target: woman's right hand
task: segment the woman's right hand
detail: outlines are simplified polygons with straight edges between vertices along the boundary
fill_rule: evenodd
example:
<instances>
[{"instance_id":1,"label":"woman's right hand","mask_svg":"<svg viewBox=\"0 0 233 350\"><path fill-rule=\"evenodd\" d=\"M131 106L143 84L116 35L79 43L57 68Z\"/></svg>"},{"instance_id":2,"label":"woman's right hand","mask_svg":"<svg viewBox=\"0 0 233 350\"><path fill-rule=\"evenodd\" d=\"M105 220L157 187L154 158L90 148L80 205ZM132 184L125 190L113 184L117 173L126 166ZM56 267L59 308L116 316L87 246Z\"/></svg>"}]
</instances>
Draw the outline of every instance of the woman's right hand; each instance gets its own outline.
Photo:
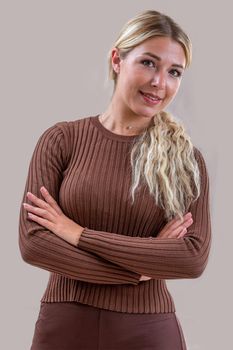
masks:
<instances>
[{"instance_id":1,"label":"woman's right hand","mask_svg":"<svg viewBox=\"0 0 233 350\"><path fill-rule=\"evenodd\" d=\"M169 221L159 233L156 237L163 238L182 238L187 232L187 228L192 225L193 222L192 215L190 212L183 216L183 223L180 218L175 218ZM142 275L139 281L144 281L152 279L150 278L152 277L144 276Z\"/></svg>"}]
</instances>

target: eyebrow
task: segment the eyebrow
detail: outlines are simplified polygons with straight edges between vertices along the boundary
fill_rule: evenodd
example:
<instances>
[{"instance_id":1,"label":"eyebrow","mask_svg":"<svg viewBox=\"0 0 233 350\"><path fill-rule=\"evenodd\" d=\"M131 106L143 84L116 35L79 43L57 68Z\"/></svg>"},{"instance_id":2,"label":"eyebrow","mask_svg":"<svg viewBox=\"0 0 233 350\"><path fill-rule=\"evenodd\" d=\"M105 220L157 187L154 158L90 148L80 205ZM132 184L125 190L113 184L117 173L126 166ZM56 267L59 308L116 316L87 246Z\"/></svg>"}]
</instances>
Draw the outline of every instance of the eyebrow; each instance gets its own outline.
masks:
<instances>
[{"instance_id":1,"label":"eyebrow","mask_svg":"<svg viewBox=\"0 0 233 350\"><path fill-rule=\"evenodd\" d=\"M152 57L158 60L159 61L161 61L161 57L158 56L152 53L148 52L145 52L141 55L147 55ZM184 67L182 65L178 64L172 64L172 66L177 67L184 69Z\"/></svg>"}]
</instances>

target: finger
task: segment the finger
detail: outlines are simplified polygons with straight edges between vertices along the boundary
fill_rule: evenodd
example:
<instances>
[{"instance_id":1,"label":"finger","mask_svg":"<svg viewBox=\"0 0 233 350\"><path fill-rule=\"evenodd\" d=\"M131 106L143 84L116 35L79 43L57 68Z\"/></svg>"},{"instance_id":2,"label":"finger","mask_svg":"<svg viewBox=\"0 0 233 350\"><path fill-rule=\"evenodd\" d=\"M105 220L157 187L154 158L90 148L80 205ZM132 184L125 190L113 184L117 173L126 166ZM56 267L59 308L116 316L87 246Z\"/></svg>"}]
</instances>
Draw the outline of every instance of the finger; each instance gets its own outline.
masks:
<instances>
[{"instance_id":1,"label":"finger","mask_svg":"<svg viewBox=\"0 0 233 350\"><path fill-rule=\"evenodd\" d=\"M174 230L173 229L171 233L171 237L174 236L178 236L181 232L186 231L183 233L187 233L187 231L188 227L192 225L193 221L193 219L191 218L187 218L189 219L185 219L185 221L179 226Z\"/></svg>"},{"instance_id":2,"label":"finger","mask_svg":"<svg viewBox=\"0 0 233 350\"><path fill-rule=\"evenodd\" d=\"M178 229L173 230L169 230L161 231L157 237L162 238L172 238L177 236L181 232L183 228L181 227L176 228Z\"/></svg>"},{"instance_id":3,"label":"finger","mask_svg":"<svg viewBox=\"0 0 233 350\"><path fill-rule=\"evenodd\" d=\"M43 200L37 197L37 196L30 192L27 192L27 198L37 206L42 208L46 208L47 207L48 209L48 204Z\"/></svg>"},{"instance_id":4,"label":"finger","mask_svg":"<svg viewBox=\"0 0 233 350\"><path fill-rule=\"evenodd\" d=\"M192 218L192 214L190 213L188 213L184 215L182 219L178 218L177 218L175 222L172 226L176 228L177 227L181 224L183 225L184 224L191 218Z\"/></svg>"},{"instance_id":5,"label":"finger","mask_svg":"<svg viewBox=\"0 0 233 350\"><path fill-rule=\"evenodd\" d=\"M189 212L185 214L183 218L183 221L177 216L165 225L159 234L158 237L169 238L167 237L171 238L172 236L176 236L185 228L187 228L193 223L192 214Z\"/></svg>"},{"instance_id":6,"label":"finger","mask_svg":"<svg viewBox=\"0 0 233 350\"><path fill-rule=\"evenodd\" d=\"M191 218L191 213L188 213L184 215L183 220L179 219L181 218L176 218L172 220L168 226L169 231L171 228L172 230L184 225L186 227L188 224L189 226L188 222Z\"/></svg>"},{"instance_id":7,"label":"finger","mask_svg":"<svg viewBox=\"0 0 233 350\"><path fill-rule=\"evenodd\" d=\"M56 214L56 211L49 205L51 204L49 204L43 200L39 198L35 195L30 192L27 193L27 198L34 204L38 207L43 208L41 209L46 209L46 210L51 212L52 214Z\"/></svg>"},{"instance_id":8,"label":"finger","mask_svg":"<svg viewBox=\"0 0 233 350\"><path fill-rule=\"evenodd\" d=\"M183 238L187 233L187 229L183 229L179 235L178 234L177 238Z\"/></svg>"},{"instance_id":9,"label":"finger","mask_svg":"<svg viewBox=\"0 0 233 350\"><path fill-rule=\"evenodd\" d=\"M63 213L62 211L55 200L50 194L47 189L43 186L40 189L40 190L47 203L49 203L51 206L58 214L62 214Z\"/></svg>"},{"instance_id":10,"label":"finger","mask_svg":"<svg viewBox=\"0 0 233 350\"><path fill-rule=\"evenodd\" d=\"M183 238L187 235L187 231L182 233L177 237L178 239Z\"/></svg>"},{"instance_id":11,"label":"finger","mask_svg":"<svg viewBox=\"0 0 233 350\"><path fill-rule=\"evenodd\" d=\"M29 212L34 213L36 215L51 221L53 221L53 217L55 217L49 212L47 210L36 207L33 206L27 203L23 203L24 208Z\"/></svg>"},{"instance_id":12,"label":"finger","mask_svg":"<svg viewBox=\"0 0 233 350\"><path fill-rule=\"evenodd\" d=\"M47 220L35 215L31 213L28 213L28 215L29 219L30 219L36 222L42 226L46 228L51 231L52 231L54 226L53 225L50 221Z\"/></svg>"},{"instance_id":13,"label":"finger","mask_svg":"<svg viewBox=\"0 0 233 350\"><path fill-rule=\"evenodd\" d=\"M182 221L177 215L176 217L175 217L166 224L165 227L166 229L170 229L172 227L174 228L179 225Z\"/></svg>"},{"instance_id":14,"label":"finger","mask_svg":"<svg viewBox=\"0 0 233 350\"><path fill-rule=\"evenodd\" d=\"M181 238L188 234L188 232L189 232L187 228L183 228L183 229L177 238Z\"/></svg>"},{"instance_id":15,"label":"finger","mask_svg":"<svg viewBox=\"0 0 233 350\"><path fill-rule=\"evenodd\" d=\"M192 223L193 221L191 217L190 219L188 215L184 220L182 224L180 223L178 224L180 225L175 224L170 225L170 227L165 226L161 233L163 237L168 237L177 236L177 234L179 234L181 230L185 229L183 228L188 228ZM180 221L181 223L181 220L179 220Z\"/></svg>"},{"instance_id":16,"label":"finger","mask_svg":"<svg viewBox=\"0 0 233 350\"><path fill-rule=\"evenodd\" d=\"M191 218L187 220L181 227L182 228L180 233L177 238L183 237L188 231L187 229L193 224L193 219Z\"/></svg>"},{"instance_id":17,"label":"finger","mask_svg":"<svg viewBox=\"0 0 233 350\"><path fill-rule=\"evenodd\" d=\"M185 223L184 223L176 228L177 229L171 229L167 231L166 232L164 237L173 238L180 238L182 236L187 233L187 231L188 227L192 225L193 221L192 218L187 220L186 219Z\"/></svg>"},{"instance_id":18,"label":"finger","mask_svg":"<svg viewBox=\"0 0 233 350\"><path fill-rule=\"evenodd\" d=\"M181 234L183 234L187 232L187 229L184 227L178 227L177 229L171 232L168 236L168 238L179 238L177 237Z\"/></svg>"},{"instance_id":19,"label":"finger","mask_svg":"<svg viewBox=\"0 0 233 350\"><path fill-rule=\"evenodd\" d=\"M193 221L193 219L191 218L186 220L185 221L182 225L187 228L192 225Z\"/></svg>"}]
</instances>

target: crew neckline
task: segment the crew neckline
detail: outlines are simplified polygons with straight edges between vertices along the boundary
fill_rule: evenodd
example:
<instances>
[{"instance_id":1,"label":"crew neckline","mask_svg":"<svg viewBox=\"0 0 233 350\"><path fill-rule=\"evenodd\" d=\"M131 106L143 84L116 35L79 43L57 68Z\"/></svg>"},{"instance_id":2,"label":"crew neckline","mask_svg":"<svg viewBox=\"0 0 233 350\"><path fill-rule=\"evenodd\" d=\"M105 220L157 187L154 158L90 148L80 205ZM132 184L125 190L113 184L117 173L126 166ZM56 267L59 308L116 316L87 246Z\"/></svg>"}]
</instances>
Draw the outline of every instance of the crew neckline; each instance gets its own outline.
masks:
<instances>
[{"instance_id":1,"label":"crew neckline","mask_svg":"<svg viewBox=\"0 0 233 350\"><path fill-rule=\"evenodd\" d=\"M100 115L101 114L97 114L97 115L90 117L91 122L107 137L111 139L120 140L118 141L128 142L133 141L137 138L140 137L141 134L133 135L123 135L114 133L108 129L103 126L99 119Z\"/></svg>"}]
</instances>

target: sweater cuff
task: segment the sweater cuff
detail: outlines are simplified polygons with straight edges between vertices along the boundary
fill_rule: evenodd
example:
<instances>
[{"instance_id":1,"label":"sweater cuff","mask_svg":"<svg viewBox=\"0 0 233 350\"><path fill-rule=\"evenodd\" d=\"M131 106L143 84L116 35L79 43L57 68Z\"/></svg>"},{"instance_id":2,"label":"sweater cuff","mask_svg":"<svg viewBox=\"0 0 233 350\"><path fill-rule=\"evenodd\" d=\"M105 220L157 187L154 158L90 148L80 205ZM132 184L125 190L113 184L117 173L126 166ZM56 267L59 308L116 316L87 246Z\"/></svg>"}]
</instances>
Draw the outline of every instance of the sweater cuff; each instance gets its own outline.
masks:
<instances>
[{"instance_id":1,"label":"sweater cuff","mask_svg":"<svg viewBox=\"0 0 233 350\"><path fill-rule=\"evenodd\" d=\"M86 227L85 226L80 236L77 246L79 248L90 253L92 253L91 247L90 244L90 240L87 238L91 238L91 237L94 231L95 232L97 231L90 229ZM131 284L138 285L140 282L141 274L136 273L136 272L125 269L122 267L118 265L118 266L122 268L122 269L125 273ZM110 260L109 262L112 264L113 264Z\"/></svg>"}]
</instances>

